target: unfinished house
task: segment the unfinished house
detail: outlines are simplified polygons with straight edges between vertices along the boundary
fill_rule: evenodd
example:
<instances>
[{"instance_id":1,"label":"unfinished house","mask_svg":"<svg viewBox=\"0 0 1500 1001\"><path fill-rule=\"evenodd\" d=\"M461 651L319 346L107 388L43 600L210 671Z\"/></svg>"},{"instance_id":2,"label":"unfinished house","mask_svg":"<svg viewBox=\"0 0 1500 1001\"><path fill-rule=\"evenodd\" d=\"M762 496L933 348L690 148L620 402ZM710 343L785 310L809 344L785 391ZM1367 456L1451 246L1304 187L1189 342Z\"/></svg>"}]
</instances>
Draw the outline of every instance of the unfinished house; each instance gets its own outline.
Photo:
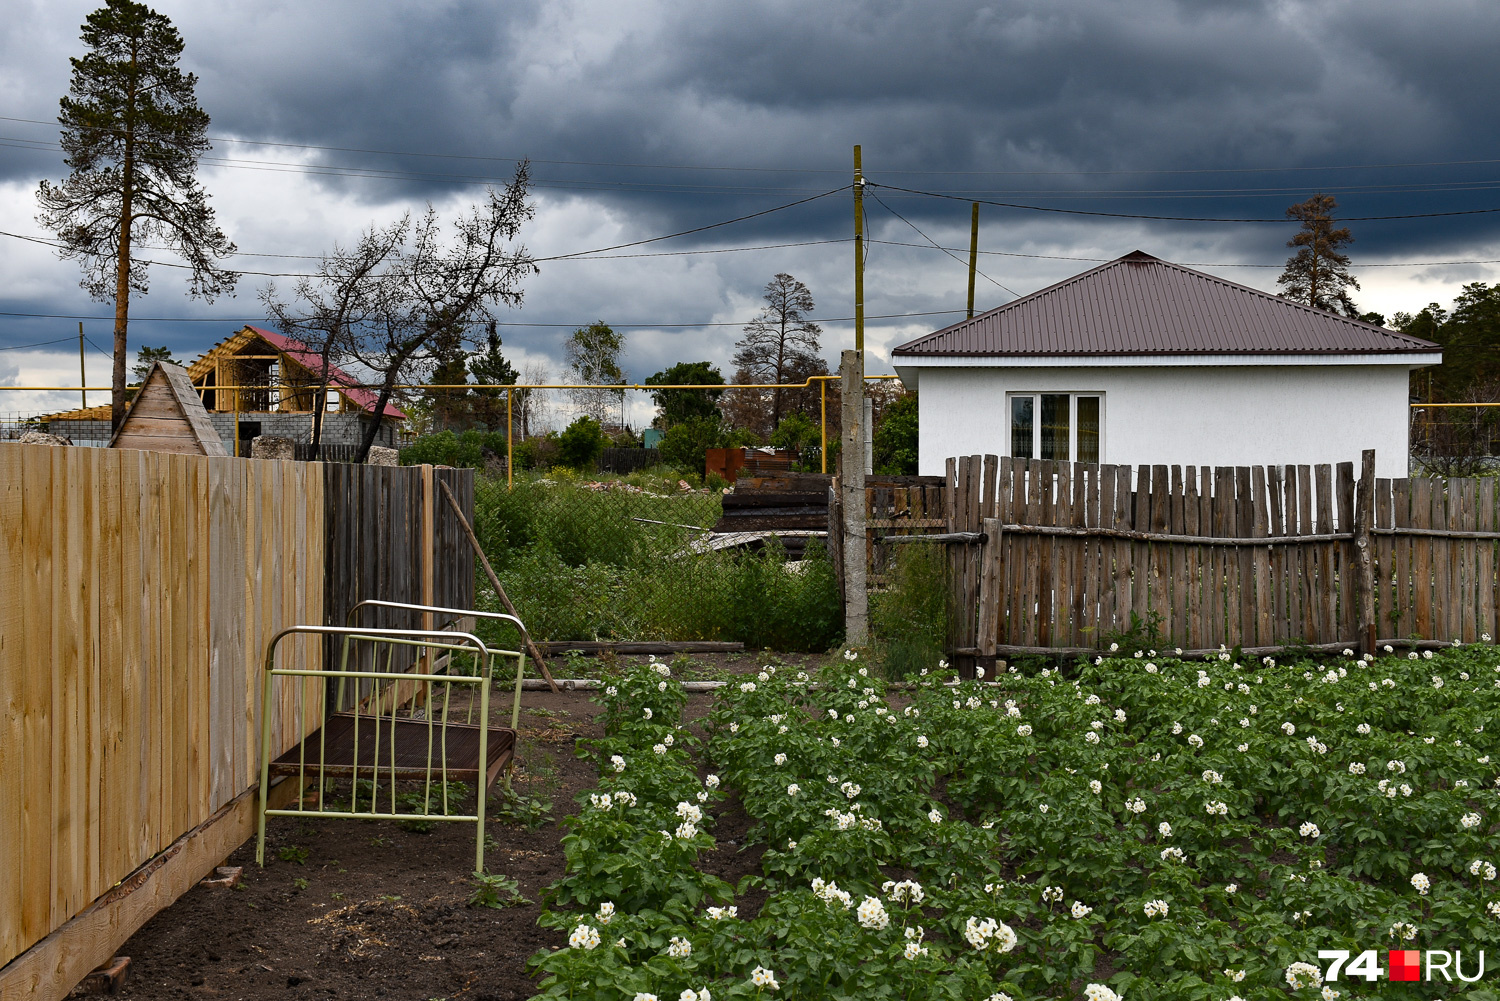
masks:
<instances>
[{"instance_id":1,"label":"unfinished house","mask_svg":"<svg viewBox=\"0 0 1500 1001\"><path fill-rule=\"evenodd\" d=\"M247 325L191 362L186 369L222 439L239 445L231 454L248 455L250 441L261 434L285 437L300 445L311 442L314 411L323 409L320 443L326 446L355 446L361 441L367 423L373 419L378 394L361 386L356 379L334 365L329 367L326 391L320 391L322 360L317 353L298 341L266 329ZM374 444L395 448L398 428L407 415L395 406L387 405L379 418L380 428Z\"/></svg>"}]
</instances>

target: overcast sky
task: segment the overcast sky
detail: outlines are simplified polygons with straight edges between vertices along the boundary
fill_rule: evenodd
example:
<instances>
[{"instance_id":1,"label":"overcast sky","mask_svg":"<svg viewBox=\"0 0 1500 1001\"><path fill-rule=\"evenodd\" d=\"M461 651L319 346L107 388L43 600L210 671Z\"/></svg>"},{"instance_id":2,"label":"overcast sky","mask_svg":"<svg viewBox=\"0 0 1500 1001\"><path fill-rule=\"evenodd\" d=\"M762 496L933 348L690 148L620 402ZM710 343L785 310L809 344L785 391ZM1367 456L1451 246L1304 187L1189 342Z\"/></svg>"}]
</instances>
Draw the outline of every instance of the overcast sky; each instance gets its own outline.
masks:
<instances>
[{"instance_id":1,"label":"overcast sky","mask_svg":"<svg viewBox=\"0 0 1500 1001\"><path fill-rule=\"evenodd\" d=\"M1500 208L1493 106L1500 95L1500 3L1047 0L1033 3L851 2L397 2L157 2L180 30L216 146L199 173L244 272L301 272L324 250L430 202L451 218L526 156L534 162L536 215L522 241L538 257L609 246L729 219L848 184L853 144L863 144L866 175L877 184L1038 206L1141 215L1273 219L1317 190L1337 195L1342 216L1388 216ZM729 373L733 344L771 275L786 270L809 284L823 318L852 315L852 199L846 191L751 221L622 253L701 251L795 243L805 246L546 263L525 285L524 305L501 316L506 351L517 363L544 362L559 376L567 327L600 319L629 327L624 366L633 382L677 361L712 360ZM983 207L978 307L987 309L1135 249L1271 291L1295 227L1281 223L1171 222ZM8 0L0 53L0 231L37 237L36 184L65 176L54 123L91 0ZM92 344L109 348L112 309L79 289L80 269L43 246L0 235L0 385L77 384L77 320L12 314L82 314ZM1498 280L1500 213L1352 223L1361 307L1387 313L1451 301L1465 282ZM874 242L866 282L869 315L964 309L969 204L875 187L867 216ZM272 278L246 274L235 297L210 304L186 298L179 275L155 267L150 294L132 301L131 346L165 344L186 359L263 313L256 294ZM871 370L888 371L887 350L962 313L870 321ZM0 411L72 405L77 395L5 393ZM853 341L851 322L825 322L824 352L831 362ZM88 381L107 384L108 357L90 347ZM961 258L929 249L917 229Z\"/></svg>"}]
</instances>

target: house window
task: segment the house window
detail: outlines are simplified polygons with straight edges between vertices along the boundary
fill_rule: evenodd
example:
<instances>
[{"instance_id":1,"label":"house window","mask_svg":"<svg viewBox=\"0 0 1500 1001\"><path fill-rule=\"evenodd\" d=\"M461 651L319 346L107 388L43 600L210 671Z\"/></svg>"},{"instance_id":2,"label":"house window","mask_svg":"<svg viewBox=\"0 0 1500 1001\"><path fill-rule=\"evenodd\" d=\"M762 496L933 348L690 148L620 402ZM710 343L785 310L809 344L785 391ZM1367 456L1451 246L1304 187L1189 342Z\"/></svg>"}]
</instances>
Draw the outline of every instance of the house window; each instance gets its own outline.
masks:
<instances>
[{"instance_id":1,"label":"house window","mask_svg":"<svg viewBox=\"0 0 1500 1001\"><path fill-rule=\"evenodd\" d=\"M1009 397L1011 424L1010 454L1014 457L1086 462L1101 462L1101 435L1102 395L1095 393L1011 393Z\"/></svg>"}]
</instances>

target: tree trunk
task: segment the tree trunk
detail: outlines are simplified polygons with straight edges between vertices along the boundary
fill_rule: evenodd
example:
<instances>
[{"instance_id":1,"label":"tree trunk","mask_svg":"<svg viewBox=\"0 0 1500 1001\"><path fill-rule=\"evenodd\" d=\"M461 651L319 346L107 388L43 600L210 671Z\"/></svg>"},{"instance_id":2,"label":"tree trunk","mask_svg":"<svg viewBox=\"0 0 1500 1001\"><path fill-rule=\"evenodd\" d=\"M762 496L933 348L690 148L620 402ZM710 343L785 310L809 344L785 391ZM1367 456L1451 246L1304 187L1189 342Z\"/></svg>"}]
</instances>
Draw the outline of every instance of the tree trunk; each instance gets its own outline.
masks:
<instances>
[{"instance_id":1,"label":"tree trunk","mask_svg":"<svg viewBox=\"0 0 1500 1001\"><path fill-rule=\"evenodd\" d=\"M111 421L112 429L117 431L125 416L126 408L126 363L131 261L131 238L133 205L134 141L133 133L134 87L132 83L127 98L125 143L121 181L120 233L117 247L115 317L112 365ZM135 54L133 50L131 63L134 70Z\"/></svg>"}]
</instances>

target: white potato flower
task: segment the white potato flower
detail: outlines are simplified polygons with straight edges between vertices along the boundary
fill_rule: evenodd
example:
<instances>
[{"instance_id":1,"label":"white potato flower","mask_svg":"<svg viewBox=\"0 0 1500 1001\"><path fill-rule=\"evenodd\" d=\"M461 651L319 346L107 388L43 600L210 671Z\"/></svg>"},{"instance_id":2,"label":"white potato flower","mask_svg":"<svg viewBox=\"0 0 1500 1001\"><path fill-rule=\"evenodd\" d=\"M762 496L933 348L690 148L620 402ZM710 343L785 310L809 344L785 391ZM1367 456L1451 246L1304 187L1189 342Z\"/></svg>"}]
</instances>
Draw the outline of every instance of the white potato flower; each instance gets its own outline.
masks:
<instances>
[{"instance_id":1,"label":"white potato flower","mask_svg":"<svg viewBox=\"0 0 1500 1001\"><path fill-rule=\"evenodd\" d=\"M1223 972L1225 976L1229 978L1232 982L1242 982L1245 977L1245 971L1226 968Z\"/></svg>"},{"instance_id":2,"label":"white potato flower","mask_svg":"<svg viewBox=\"0 0 1500 1001\"><path fill-rule=\"evenodd\" d=\"M1201 748L1205 745L1203 739L1195 733L1193 734L1189 734L1187 741L1190 745L1196 748Z\"/></svg>"},{"instance_id":3,"label":"white potato flower","mask_svg":"<svg viewBox=\"0 0 1500 1001\"><path fill-rule=\"evenodd\" d=\"M1085 739L1087 743L1094 744L1099 743L1100 738L1097 732L1090 730L1085 733Z\"/></svg>"},{"instance_id":4,"label":"white potato flower","mask_svg":"<svg viewBox=\"0 0 1500 1001\"><path fill-rule=\"evenodd\" d=\"M609 901L605 901L600 904L596 917L601 925L608 925L612 919L615 912L615 905Z\"/></svg>"},{"instance_id":5,"label":"white potato flower","mask_svg":"<svg viewBox=\"0 0 1500 1001\"><path fill-rule=\"evenodd\" d=\"M1431 885L1429 878L1424 873L1418 872L1411 877L1410 882L1413 887L1422 895L1427 895Z\"/></svg>"},{"instance_id":6,"label":"white potato flower","mask_svg":"<svg viewBox=\"0 0 1500 1001\"><path fill-rule=\"evenodd\" d=\"M1172 733L1175 735L1180 735L1183 731L1183 725L1179 722L1174 722L1172 726Z\"/></svg>"},{"instance_id":7,"label":"white potato flower","mask_svg":"<svg viewBox=\"0 0 1500 1001\"><path fill-rule=\"evenodd\" d=\"M1016 731L1019 736L1024 737L1029 737L1032 733L1032 727L1028 724L1021 724Z\"/></svg>"},{"instance_id":8,"label":"white potato flower","mask_svg":"<svg viewBox=\"0 0 1500 1001\"><path fill-rule=\"evenodd\" d=\"M1347 767L1351 775L1362 775L1366 773L1366 766L1361 762L1353 762Z\"/></svg>"},{"instance_id":9,"label":"white potato flower","mask_svg":"<svg viewBox=\"0 0 1500 1001\"><path fill-rule=\"evenodd\" d=\"M795 797L800 791L800 786L796 783L792 783L787 786L787 793L789 797Z\"/></svg>"},{"instance_id":10,"label":"white potato flower","mask_svg":"<svg viewBox=\"0 0 1500 1001\"><path fill-rule=\"evenodd\" d=\"M1074 901L1071 906L1070 911L1073 918L1077 919L1081 919L1087 916L1092 912L1092 908L1085 905L1079 901Z\"/></svg>"},{"instance_id":11,"label":"white potato flower","mask_svg":"<svg viewBox=\"0 0 1500 1001\"><path fill-rule=\"evenodd\" d=\"M1205 804L1205 811L1211 816L1226 816L1228 811L1227 803L1220 801L1210 801Z\"/></svg>"},{"instance_id":12,"label":"white potato flower","mask_svg":"<svg viewBox=\"0 0 1500 1001\"><path fill-rule=\"evenodd\" d=\"M934 824L942 823L943 818L941 812L935 808L929 812L928 817L929 821Z\"/></svg>"},{"instance_id":13,"label":"white potato flower","mask_svg":"<svg viewBox=\"0 0 1500 1001\"><path fill-rule=\"evenodd\" d=\"M1249 748L1249 743L1242 743L1237 746L1237 750L1241 753L1248 752Z\"/></svg>"},{"instance_id":14,"label":"white potato flower","mask_svg":"<svg viewBox=\"0 0 1500 1001\"><path fill-rule=\"evenodd\" d=\"M1146 802L1142 799L1138 797L1132 800L1126 800L1125 805L1125 809L1130 812L1137 814L1143 813L1146 809Z\"/></svg>"},{"instance_id":15,"label":"white potato flower","mask_svg":"<svg viewBox=\"0 0 1500 1001\"><path fill-rule=\"evenodd\" d=\"M1101 793L1102 789L1102 783L1096 779L1090 781L1089 784L1090 791L1096 795Z\"/></svg>"},{"instance_id":16,"label":"white potato flower","mask_svg":"<svg viewBox=\"0 0 1500 1001\"><path fill-rule=\"evenodd\" d=\"M929 745L929 739L924 735L918 735L916 742L918 747L926 749Z\"/></svg>"},{"instance_id":17,"label":"white potato flower","mask_svg":"<svg viewBox=\"0 0 1500 1001\"><path fill-rule=\"evenodd\" d=\"M1169 906L1167 902L1159 899L1155 899L1146 902L1143 909L1146 917L1151 918L1165 917L1169 912Z\"/></svg>"},{"instance_id":18,"label":"white potato flower","mask_svg":"<svg viewBox=\"0 0 1500 1001\"><path fill-rule=\"evenodd\" d=\"M788 759L785 753L777 753L773 760L775 765L779 767L785 765Z\"/></svg>"},{"instance_id":19,"label":"white potato flower","mask_svg":"<svg viewBox=\"0 0 1500 1001\"><path fill-rule=\"evenodd\" d=\"M889 925L889 917L882 902L876 897L866 896L857 909L856 916L862 926L872 930L882 930Z\"/></svg>"},{"instance_id":20,"label":"white potato flower","mask_svg":"<svg viewBox=\"0 0 1500 1001\"><path fill-rule=\"evenodd\" d=\"M1290 722L1284 722L1281 726L1282 731L1290 736L1295 734L1296 728L1294 724Z\"/></svg>"},{"instance_id":21,"label":"white potato flower","mask_svg":"<svg viewBox=\"0 0 1500 1001\"><path fill-rule=\"evenodd\" d=\"M1085 1001L1120 1001L1120 996L1105 985L1096 983L1089 983L1084 990Z\"/></svg>"},{"instance_id":22,"label":"white potato flower","mask_svg":"<svg viewBox=\"0 0 1500 1001\"><path fill-rule=\"evenodd\" d=\"M1299 826L1299 834L1304 837L1315 839L1319 838L1321 833L1317 825L1310 822L1305 822Z\"/></svg>"},{"instance_id":23,"label":"white potato flower","mask_svg":"<svg viewBox=\"0 0 1500 1001\"><path fill-rule=\"evenodd\" d=\"M1460 819L1460 822L1465 829L1471 829L1480 825L1482 818L1480 814L1473 812L1464 814Z\"/></svg>"},{"instance_id":24,"label":"white potato flower","mask_svg":"<svg viewBox=\"0 0 1500 1001\"><path fill-rule=\"evenodd\" d=\"M653 710L649 707L644 707L643 710L643 715L644 719L649 720L653 718Z\"/></svg>"},{"instance_id":25,"label":"white potato flower","mask_svg":"<svg viewBox=\"0 0 1500 1001\"><path fill-rule=\"evenodd\" d=\"M1170 837L1172 834L1172 830L1171 825L1167 822L1164 821L1158 824L1158 834L1162 837Z\"/></svg>"},{"instance_id":26,"label":"white potato flower","mask_svg":"<svg viewBox=\"0 0 1500 1001\"><path fill-rule=\"evenodd\" d=\"M1305 962L1295 962L1288 967L1285 974L1287 984L1294 989L1301 989L1307 987L1319 987L1322 982L1322 973L1317 967Z\"/></svg>"},{"instance_id":27,"label":"white potato flower","mask_svg":"<svg viewBox=\"0 0 1500 1001\"><path fill-rule=\"evenodd\" d=\"M592 950L600 944L600 936L598 930L589 925L581 924L574 929L569 938L569 946L573 948L582 948L586 950Z\"/></svg>"},{"instance_id":28,"label":"white potato flower","mask_svg":"<svg viewBox=\"0 0 1500 1001\"><path fill-rule=\"evenodd\" d=\"M779 985L774 976L773 972L762 967L757 966L751 973L751 981L755 986L765 988L774 991L778 989Z\"/></svg>"},{"instance_id":29,"label":"white potato flower","mask_svg":"<svg viewBox=\"0 0 1500 1001\"><path fill-rule=\"evenodd\" d=\"M1201 777L1203 781L1209 784L1222 784L1223 779L1220 773L1212 769L1208 769L1203 772Z\"/></svg>"},{"instance_id":30,"label":"white potato flower","mask_svg":"<svg viewBox=\"0 0 1500 1001\"><path fill-rule=\"evenodd\" d=\"M1181 849L1174 846L1163 850L1160 854L1162 861L1186 862L1185 856Z\"/></svg>"},{"instance_id":31,"label":"white potato flower","mask_svg":"<svg viewBox=\"0 0 1500 1001\"><path fill-rule=\"evenodd\" d=\"M666 745L662 743L657 743L653 745L653 752L658 755L665 755L667 751Z\"/></svg>"}]
</instances>

